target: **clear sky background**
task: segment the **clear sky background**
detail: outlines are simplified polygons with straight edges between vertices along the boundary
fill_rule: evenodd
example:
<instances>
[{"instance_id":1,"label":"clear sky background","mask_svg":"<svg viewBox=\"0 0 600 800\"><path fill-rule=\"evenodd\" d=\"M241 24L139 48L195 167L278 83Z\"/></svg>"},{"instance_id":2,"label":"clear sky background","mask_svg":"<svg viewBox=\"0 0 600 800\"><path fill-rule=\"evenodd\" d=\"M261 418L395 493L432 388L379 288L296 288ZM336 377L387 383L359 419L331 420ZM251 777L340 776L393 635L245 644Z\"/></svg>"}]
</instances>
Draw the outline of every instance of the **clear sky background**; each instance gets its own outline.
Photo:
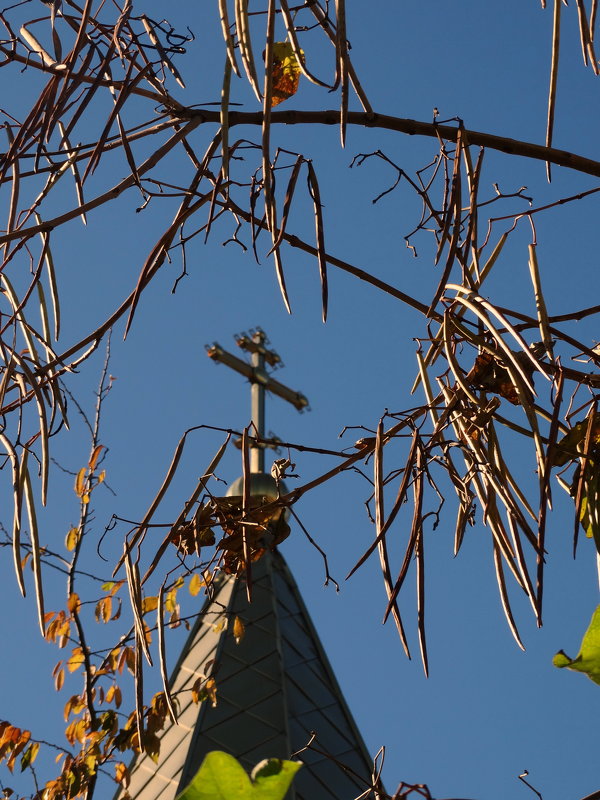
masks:
<instances>
[{"instance_id":1,"label":"clear sky background","mask_svg":"<svg viewBox=\"0 0 600 800\"><path fill-rule=\"evenodd\" d=\"M386 747L384 778L390 790L400 781L427 783L434 797L503 800L535 797L516 777L524 770L545 800L578 800L600 787L597 746L600 688L582 676L554 669L551 658L561 647L574 656L599 597L593 544L583 538L576 562L572 558L572 505L557 486L549 527L544 628L538 630L527 601L513 586L511 597L527 652L519 651L504 620L494 574L490 533L480 525L469 529L461 554L453 558L454 507L451 502L436 531L427 530L427 625L431 675L427 680L419 663L413 575L401 599L414 659L407 661L392 623L380 624L386 603L376 555L347 583L343 579L374 537L363 503L371 492L364 478L352 472L305 496L295 509L312 535L328 553L330 568L342 588L324 587L323 561L296 527L281 549L299 585L355 718L371 752ZM233 334L260 324L287 365L276 377L309 397L312 411L301 415L275 397L267 401L267 427L283 439L333 449L351 446L361 431L337 438L344 425L374 429L384 410L400 411L423 402L408 395L416 369L414 337L428 335L422 317L388 296L331 267L329 320L322 324L317 264L309 257L288 247L283 253L293 314L286 314L264 240L260 266L236 244L221 245L232 233L229 222L216 225L206 246L197 239L188 248L188 275L171 294L181 264L165 265L143 296L127 341L120 323L113 333L110 372L116 379L105 406L101 439L108 447L107 482L117 495L96 491L94 535L100 537L112 514L138 521L156 491L179 438L188 427L203 424L240 429L249 422L249 388L241 377L207 359L203 346L215 340L234 350ZM552 14L533 1L426 3L348 1L348 30L354 64L372 104L381 113L430 121L435 106L443 119L459 116L468 128L540 143L544 141ZM273 143L312 158L321 183L327 251L428 302L441 270L432 268L432 242L417 237L417 260L402 239L417 223L419 209L410 191L402 186L374 206L371 200L394 181L396 173L376 161L349 170L353 155L380 150L410 173L428 163L438 150L434 141L351 126L345 151L340 148L337 125L273 129ZM106 317L136 283L143 261L176 204L154 202L139 215L140 196L133 190L91 215L87 229L77 220L58 233L52 242L63 299L63 348ZM52 742L62 738L61 708L78 687L76 678L56 696L49 671L61 654L38 637L32 601L19 599L8 551L0 559L5 656L1 666L0 716ZM594 304L597 291L597 223L600 201L596 196L538 215L539 260L552 314ZM600 81L581 63L575 5L564 9L563 52L554 145L596 159ZM182 3L168 4L168 19L178 30L188 24L196 37L178 63L189 89L172 93L187 104L219 101L223 59L216 2ZM492 197L494 181L507 193L525 187L537 206L592 187L599 181L555 167L549 187L543 164L488 152L482 182ZM528 225L521 223L505 250L491 290L494 301L532 312L527 263ZM200 432L191 437L177 479L161 513L163 522L173 519L222 440L220 433ZM52 474L49 507L39 513L47 543L59 551L79 511L70 475ZM75 471L88 460L86 433L72 408L73 430L56 438L54 455L63 467ZM339 98L302 81L298 94L281 108L335 109ZM89 410L102 363L102 351L68 385ZM33 77L16 69L1 106L24 109ZM315 237L307 194L287 227L311 243ZM108 157L90 185L97 188L128 173L123 156ZM295 462L304 482L334 462L299 454ZM232 100L255 112L259 106L242 81L233 81ZM227 481L241 474L239 451L232 449L218 472ZM389 536L397 560L409 522L401 517ZM106 537L102 553L114 562L124 525ZM166 13L165 3L139 0L134 8L158 19ZM519 461L517 471L524 487L535 485L534 462ZM52 577L48 577L48 608L54 611L65 604ZM572 327L590 345L599 334L591 322ZM170 163L174 182L191 178L187 163ZM333 55L315 55L314 68L323 74L332 68ZM193 142L210 141L215 125L196 129ZM169 661L174 664L183 637L180 631L172 639ZM234 135L258 141L259 129L238 129ZM260 164L257 152L247 151L248 175ZM504 214L526 208L521 201L506 205ZM18 789L20 777L4 781ZM140 159L149 144L134 151Z\"/></svg>"}]
</instances>

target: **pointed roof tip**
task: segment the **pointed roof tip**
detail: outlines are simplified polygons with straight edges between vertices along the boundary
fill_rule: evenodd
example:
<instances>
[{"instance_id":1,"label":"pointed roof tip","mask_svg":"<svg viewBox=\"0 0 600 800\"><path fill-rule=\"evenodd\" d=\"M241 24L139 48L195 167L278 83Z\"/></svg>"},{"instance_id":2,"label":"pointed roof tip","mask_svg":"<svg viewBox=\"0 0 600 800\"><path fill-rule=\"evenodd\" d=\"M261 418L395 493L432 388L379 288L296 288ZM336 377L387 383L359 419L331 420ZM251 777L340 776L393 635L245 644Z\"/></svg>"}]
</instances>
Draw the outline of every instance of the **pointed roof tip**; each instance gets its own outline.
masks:
<instances>
[{"instance_id":1,"label":"pointed roof tip","mask_svg":"<svg viewBox=\"0 0 600 800\"><path fill-rule=\"evenodd\" d=\"M281 553L270 551L252 566L253 602L248 605L244 578L223 574L203 607L183 649L170 681L172 694L177 697L180 708L178 725L169 723L161 736L161 751L156 765L145 753L132 762L129 794L137 800L173 800L193 778L207 752L220 749L236 756L248 771L264 758L289 758L293 755L305 764L296 776L285 800L352 800L371 786L372 761L341 691L293 577ZM192 700L191 687L213 676L217 686L217 706L205 700L198 706ZM237 643L233 628L236 617L244 626L237 626Z\"/></svg>"}]
</instances>

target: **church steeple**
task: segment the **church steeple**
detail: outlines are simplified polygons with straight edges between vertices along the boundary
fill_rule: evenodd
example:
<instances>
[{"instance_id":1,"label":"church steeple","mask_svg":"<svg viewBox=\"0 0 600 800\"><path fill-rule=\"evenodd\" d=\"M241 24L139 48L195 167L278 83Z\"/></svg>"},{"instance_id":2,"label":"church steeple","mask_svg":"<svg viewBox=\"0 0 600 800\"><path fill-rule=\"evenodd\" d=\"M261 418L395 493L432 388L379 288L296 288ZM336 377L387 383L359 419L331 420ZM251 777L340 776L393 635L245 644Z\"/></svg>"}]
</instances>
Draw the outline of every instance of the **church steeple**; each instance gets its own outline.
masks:
<instances>
[{"instance_id":1,"label":"church steeple","mask_svg":"<svg viewBox=\"0 0 600 800\"><path fill-rule=\"evenodd\" d=\"M246 576L222 573L214 582L171 677L171 692L180 705L178 724L170 724L162 734L159 761L155 763L143 753L132 766L129 794L137 800L173 800L192 779L207 752L220 749L234 755L248 770L264 758L295 756L305 764L296 776L285 800L347 800L379 796L367 791L372 782L372 764L294 580L281 554L274 548L251 565L252 595L249 603ZM251 365L213 344L207 354L248 377L252 383L252 415L255 439L264 439L264 396L265 388L293 403L300 410L308 405L306 398L272 379L265 371L265 362L273 366L281 362L276 353L265 348L266 336L259 330L251 337L238 337L238 344L251 353ZM256 441L251 451L252 494L265 497L266 501L277 499L280 489L275 478L264 473L264 449ZM216 687L216 705L208 697L198 706L192 696L192 686L213 677ZM228 494L241 494L241 479L232 486ZM312 747L303 750L312 738Z\"/></svg>"}]
</instances>

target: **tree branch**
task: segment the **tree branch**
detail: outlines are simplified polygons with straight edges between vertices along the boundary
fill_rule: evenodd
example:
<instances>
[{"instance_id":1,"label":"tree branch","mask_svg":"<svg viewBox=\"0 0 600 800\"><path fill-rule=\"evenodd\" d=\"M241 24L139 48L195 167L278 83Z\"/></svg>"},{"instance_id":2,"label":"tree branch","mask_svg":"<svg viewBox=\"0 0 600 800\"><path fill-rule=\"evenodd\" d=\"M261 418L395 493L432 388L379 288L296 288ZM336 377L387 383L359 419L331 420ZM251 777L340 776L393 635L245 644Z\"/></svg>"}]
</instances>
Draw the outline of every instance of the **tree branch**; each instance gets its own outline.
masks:
<instances>
[{"instance_id":1,"label":"tree branch","mask_svg":"<svg viewBox=\"0 0 600 800\"><path fill-rule=\"evenodd\" d=\"M569 168L582 173L600 177L600 162L567 151L488 133L462 129L462 134L465 144L481 146L516 156L530 158ZM457 141L458 127L420 121L375 113L357 112L348 112L348 124L372 128L391 130L410 135L425 136L438 139L440 136L449 141ZM290 110L271 113L271 123L292 125L299 124L314 124L335 125L339 124L339 110L311 111L300 111ZM229 125L262 125L262 112L251 112L229 111ZM203 123L219 123L220 119L219 111L188 109L181 116L185 119L199 120Z\"/></svg>"}]
</instances>

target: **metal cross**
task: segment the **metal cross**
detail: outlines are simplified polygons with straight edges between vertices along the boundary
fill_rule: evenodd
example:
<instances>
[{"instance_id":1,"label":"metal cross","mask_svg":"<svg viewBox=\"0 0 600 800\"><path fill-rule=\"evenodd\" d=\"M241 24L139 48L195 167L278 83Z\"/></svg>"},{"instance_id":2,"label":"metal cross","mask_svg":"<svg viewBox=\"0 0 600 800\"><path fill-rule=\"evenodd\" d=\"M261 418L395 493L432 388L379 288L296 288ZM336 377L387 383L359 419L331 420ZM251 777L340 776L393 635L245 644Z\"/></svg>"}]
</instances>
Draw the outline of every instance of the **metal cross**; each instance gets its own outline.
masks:
<instances>
[{"instance_id":1,"label":"metal cross","mask_svg":"<svg viewBox=\"0 0 600 800\"><path fill-rule=\"evenodd\" d=\"M258 328L249 335L244 333L236 336L236 344L251 355L250 364L225 350L216 342L206 348L208 356L215 361L222 363L246 377L251 382L251 416L257 439L265 439L265 391L269 391L290 403L300 412L309 406L307 398L303 394L294 391L276 380L266 372L265 363L274 368L282 366L281 357L273 350L267 349L268 338L262 329ZM262 442L251 445L250 456L251 473L264 473L264 448L271 445Z\"/></svg>"}]
</instances>

